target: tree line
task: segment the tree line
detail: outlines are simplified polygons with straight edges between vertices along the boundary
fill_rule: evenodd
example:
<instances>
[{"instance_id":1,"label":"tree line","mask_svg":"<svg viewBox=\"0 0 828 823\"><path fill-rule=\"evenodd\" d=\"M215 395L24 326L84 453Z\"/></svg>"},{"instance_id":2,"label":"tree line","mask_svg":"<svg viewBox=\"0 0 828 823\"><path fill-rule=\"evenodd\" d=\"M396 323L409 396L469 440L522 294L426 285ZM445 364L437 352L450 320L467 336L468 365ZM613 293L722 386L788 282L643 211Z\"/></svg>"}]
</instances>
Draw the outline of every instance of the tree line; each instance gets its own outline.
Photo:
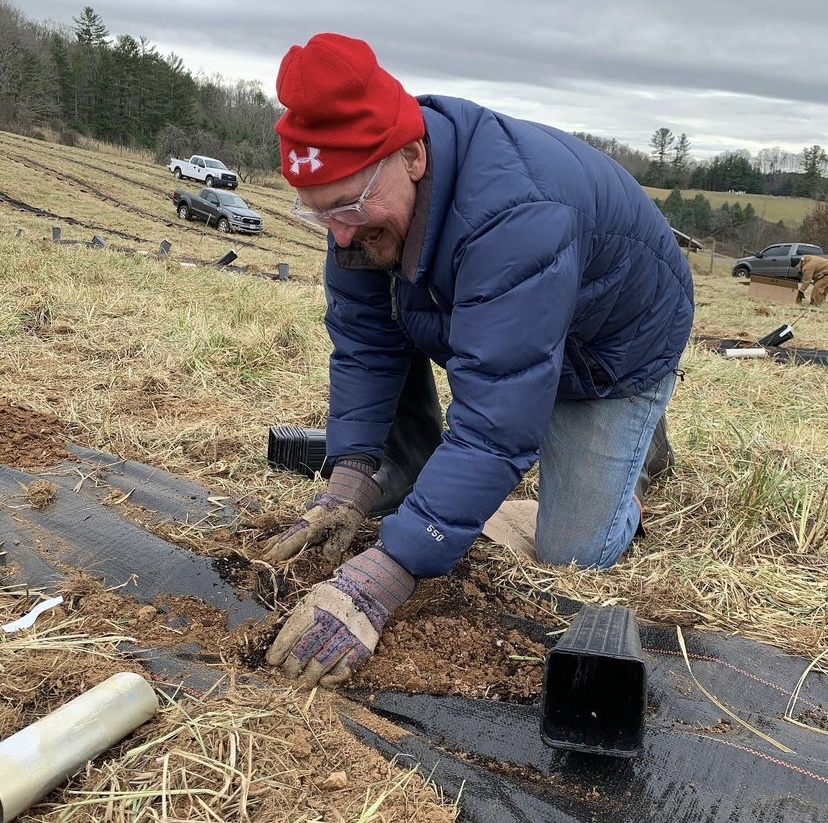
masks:
<instances>
[{"instance_id":1,"label":"tree line","mask_svg":"<svg viewBox=\"0 0 828 823\"><path fill-rule=\"evenodd\" d=\"M684 197L678 189L673 189L668 197L654 201L672 226L698 239L714 238L719 249L740 256L748 250L756 250L775 242L800 241L818 244L824 249L828 249L828 202L818 202L800 226L786 226L783 222L771 223L758 216L752 203L724 203L716 210L702 193Z\"/></svg>"},{"instance_id":2,"label":"tree line","mask_svg":"<svg viewBox=\"0 0 828 823\"><path fill-rule=\"evenodd\" d=\"M267 98L259 82L242 81L230 86L219 77L194 77L176 54L162 56L146 38L121 35L112 39L103 19L89 6L83 8L70 27L57 27L30 21L6 0L0 0L0 129L31 135L46 127L57 132L64 143L75 144L80 134L123 146L151 149L159 161L166 161L170 155L185 156L195 153L217 156L236 169L245 181L278 168L278 143L272 127L282 112L275 100Z\"/></svg>"},{"instance_id":3,"label":"tree line","mask_svg":"<svg viewBox=\"0 0 828 823\"><path fill-rule=\"evenodd\" d=\"M737 256L770 243L801 240L818 244L828 249L828 181L825 176L828 155L820 145L806 147L799 153L786 152L777 147L761 150L754 159L747 151L725 152L701 163L690 159L690 141L686 133L676 137L666 126L655 130L650 140L651 153L646 154L612 140L580 132L577 136L616 159L643 185L672 190L666 198L653 200L673 227L696 238L714 238L721 248ZM782 222L770 223L757 214L751 204L723 204L716 210L703 194L685 197L680 192L687 189L814 198L820 201L801 226L785 226Z\"/></svg>"},{"instance_id":4,"label":"tree line","mask_svg":"<svg viewBox=\"0 0 828 823\"><path fill-rule=\"evenodd\" d=\"M244 181L279 168L278 142L272 127L282 112L275 99L267 97L258 82L240 81L230 86L219 77L194 77L176 54L161 56L147 38L122 35L112 39L102 17L87 5L67 28L30 21L7 0L0 0L0 129L28 133L47 127L57 131L63 142L74 143L80 134L120 145L152 149L158 161L198 153L217 156L238 170ZM575 135L613 157L643 185L671 189L695 189L806 197L826 200L828 155L820 145L813 145L794 155L777 147L763 149L753 158L748 151L727 152L700 163L690 158L691 142L687 134L675 135L668 127L660 127L651 135L649 155L611 140L580 132ZM734 215L719 215L713 223L730 220Z\"/></svg>"},{"instance_id":5,"label":"tree line","mask_svg":"<svg viewBox=\"0 0 828 823\"><path fill-rule=\"evenodd\" d=\"M828 181L825 176L828 165L828 153L819 145L804 147L800 153L787 152L778 147L761 149L755 157L745 150L726 152L705 161L695 161L690 156L691 142L686 133L676 136L669 128L661 127L654 132L649 143L651 150L649 154L632 149L611 139L602 138L586 133L576 133L578 137L613 157L631 173L642 185L670 189L699 189L711 191L737 191L746 193L801 197L823 200L828 199Z\"/></svg>"}]
</instances>

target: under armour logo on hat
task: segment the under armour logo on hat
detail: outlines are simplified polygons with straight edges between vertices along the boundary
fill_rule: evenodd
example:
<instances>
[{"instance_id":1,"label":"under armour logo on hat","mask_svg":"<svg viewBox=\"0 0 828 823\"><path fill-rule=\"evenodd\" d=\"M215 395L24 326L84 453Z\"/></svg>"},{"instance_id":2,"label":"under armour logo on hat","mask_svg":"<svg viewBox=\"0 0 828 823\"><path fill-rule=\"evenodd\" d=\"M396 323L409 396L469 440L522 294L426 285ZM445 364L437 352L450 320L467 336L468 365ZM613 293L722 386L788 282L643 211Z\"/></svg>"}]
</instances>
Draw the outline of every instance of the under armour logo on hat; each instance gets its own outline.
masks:
<instances>
[{"instance_id":1,"label":"under armour logo on hat","mask_svg":"<svg viewBox=\"0 0 828 823\"><path fill-rule=\"evenodd\" d=\"M305 46L293 45L281 61L276 82L277 97L286 109L274 127L278 135L282 174L290 185L297 188L321 185L343 179L375 164L412 141L422 139L425 133L425 124L419 101L405 91L400 82L381 67L371 47L364 41L334 33L324 32L313 36ZM324 153L324 168L319 155Z\"/></svg>"},{"instance_id":2,"label":"under armour logo on hat","mask_svg":"<svg viewBox=\"0 0 828 823\"><path fill-rule=\"evenodd\" d=\"M288 158L291 162L290 170L292 174L297 175L303 165L307 165L309 169L312 173L316 171L323 166L322 161L318 159L320 152L320 148L308 147L306 156L299 157L294 149L288 153Z\"/></svg>"}]
</instances>

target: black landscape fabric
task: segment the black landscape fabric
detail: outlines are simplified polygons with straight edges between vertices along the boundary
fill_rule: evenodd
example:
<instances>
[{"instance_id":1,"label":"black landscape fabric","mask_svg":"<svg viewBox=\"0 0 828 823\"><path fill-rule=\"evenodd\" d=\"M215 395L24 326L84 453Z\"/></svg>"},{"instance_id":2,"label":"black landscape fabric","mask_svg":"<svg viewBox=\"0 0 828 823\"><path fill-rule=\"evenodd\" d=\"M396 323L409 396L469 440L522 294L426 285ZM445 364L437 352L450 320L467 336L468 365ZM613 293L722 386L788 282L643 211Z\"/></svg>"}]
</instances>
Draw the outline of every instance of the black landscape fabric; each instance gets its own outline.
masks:
<instances>
[{"instance_id":1,"label":"black landscape fabric","mask_svg":"<svg viewBox=\"0 0 828 823\"><path fill-rule=\"evenodd\" d=\"M103 504L105 499L129 494L129 501L145 509L151 522L172 521L195 524L219 524L233 519L234 508L220 501L215 503L205 488L143 464L81 450L82 463L65 464L45 474L36 475L0 465L0 494L5 510L0 520L0 543L6 553L6 563L13 570L9 580L34 588L48 588L64 580L66 566L84 571L107 587L121 587L121 593L143 603L152 603L158 595L193 596L226 612L229 629L235 629L247 619L261 619L268 613L248 592L239 591L223 578L215 561L173 545L123 517L115 507ZM34 481L45 479L55 484L57 492L49 506L38 510L27 505L24 489Z\"/></svg>"},{"instance_id":2,"label":"black landscape fabric","mask_svg":"<svg viewBox=\"0 0 828 823\"><path fill-rule=\"evenodd\" d=\"M640 630L649 680L643 754L627 759L556 749L541 742L539 707L455 696L414 695L397 692L354 692L353 696L377 714L410 732L393 742L350 720L352 731L387 757L415 763L452 797L462 790L463 820L473 823L527 823L540 820L585 823L788 823L824 823L828 817L828 675L810 672L802 685L792 716L809 729L783 719L787 704L809 662L754 642L710 632L685 631L684 637L692 670L699 682L725 706L790 752L786 752L735 722L703 694L689 674L674 629L644 623ZM547 640L548 627L522 620L524 630Z\"/></svg>"},{"instance_id":3,"label":"black landscape fabric","mask_svg":"<svg viewBox=\"0 0 828 823\"><path fill-rule=\"evenodd\" d=\"M755 642L708 632L685 631L686 646L693 672L706 689L739 717L777 742L777 746L737 723L703 694L687 670L674 628L643 623L639 626L647 675L647 693L642 754L625 759L546 746L540 735L540 699L528 704L423 694L353 691L345 693L403 731L391 740L347 715L342 720L356 736L402 767L416 766L450 797L460 797L461 818L468 823L721 823L824 823L828 818L828 675L812 670L803 681L791 714L802 726L782 718L809 662ZM0 521L0 544L8 556L0 577L35 588L53 585L64 578L64 564L84 570L111 586L133 580L122 592L149 603L160 593L194 596L227 612L230 627L267 615L249 593L238 591L218 573L210 561L158 538L103 503L114 495L130 493L130 501L146 510L151 521L231 524L239 513L232 504L212 498L206 489L145 465L79 449L76 462L38 476L0 465L0 499L5 505ZM209 651L184 645L174 650L127 649L168 681L176 679L199 690L220 677ZM50 506L37 511L26 504L23 487L47 476L59 491ZM548 626L505 614L504 622L552 648ZM562 614L573 614L581 604L562 598L555 603Z\"/></svg>"}]
</instances>

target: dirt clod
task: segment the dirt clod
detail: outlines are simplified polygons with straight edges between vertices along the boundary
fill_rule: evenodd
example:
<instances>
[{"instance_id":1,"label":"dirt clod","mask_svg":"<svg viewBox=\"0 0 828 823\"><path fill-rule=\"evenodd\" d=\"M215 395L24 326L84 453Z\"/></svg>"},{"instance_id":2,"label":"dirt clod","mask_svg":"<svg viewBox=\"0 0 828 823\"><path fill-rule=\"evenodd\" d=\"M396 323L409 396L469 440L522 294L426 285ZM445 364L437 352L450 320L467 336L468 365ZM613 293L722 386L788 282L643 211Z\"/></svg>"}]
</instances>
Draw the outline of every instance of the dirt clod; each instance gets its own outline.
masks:
<instances>
[{"instance_id":1,"label":"dirt clod","mask_svg":"<svg viewBox=\"0 0 828 823\"><path fill-rule=\"evenodd\" d=\"M330 774L323 782L321 787L323 790L330 791L342 790L348 786L348 779L345 771L335 771Z\"/></svg>"},{"instance_id":2,"label":"dirt clod","mask_svg":"<svg viewBox=\"0 0 828 823\"><path fill-rule=\"evenodd\" d=\"M32 508L37 510L44 509L53 502L57 492L57 487L49 481L45 480L37 480L28 485L26 489L25 495Z\"/></svg>"},{"instance_id":3,"label":"dirt clod","mask_svg":"<svg viewBox=\"0 0 828 823\"><path fill-rule=\"evenodd\" d=\"M48 467L70 456L65 447L66 427L60 419L49 413L40 412L16 404L5 398L0 398L0 464L23 469Z\"/></svg>"}]
</instances>

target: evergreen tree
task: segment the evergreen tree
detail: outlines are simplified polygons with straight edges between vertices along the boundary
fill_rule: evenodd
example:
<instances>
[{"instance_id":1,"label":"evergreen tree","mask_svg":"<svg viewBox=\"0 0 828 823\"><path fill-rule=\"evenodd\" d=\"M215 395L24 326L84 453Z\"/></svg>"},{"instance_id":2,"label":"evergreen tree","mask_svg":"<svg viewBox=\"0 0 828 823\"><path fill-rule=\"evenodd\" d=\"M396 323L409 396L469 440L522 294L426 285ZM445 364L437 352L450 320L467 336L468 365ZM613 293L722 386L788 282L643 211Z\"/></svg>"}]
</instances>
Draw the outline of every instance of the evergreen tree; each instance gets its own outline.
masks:
<instances>
[{"instance_id":1,"label":"evergreen tree","mask_svg":"<svg viewBox=\"0 0 828 823\"><path fill-rule=\"evenodd\" d=\"M117 38L113 51L112 83L113 109L111 114L113 138L120 143L128 142L140 128L139 120L140 68L141 57L137 41L129 35L122 35Z\"/></svg>"},{"instance_id":2,"label":"evergreen tree","mask_svg":"<svg viewBox=\"0 0 828 823\"><path fill-rule=\"evenodd\" d=\"M49 56L51 60L55 82L54 88L57 116L66 119L70 118L72 113L73 89L73 78L70 63L69 51L65 39L54 31L49 38Z\"/></svg>"},{"instance_id":3,"label":"evergreen tree","mask_svg":"<svg viewBox=\"0 0 828 823\"><path fill-rule=\"evenodd\" d=\"M75 25L74 30L78 42L89 46L98 47L106 45L109 32L104 24L103 19L96 13L92 7L85 6L79 18L72 18Z\"/></svg>"},{"instance_id":4,"label":"evergreen tree","mask_svg":"<svg viewBox=\"0 0 828 823\"><path fill-rule=\"evenodd\" d=\"M86 6L79 17L73 18L75 42L70 49L70 64L74 77L74 93L73 126L81 131L105 138L111 133L111 115L107 107L111 105L109 70L111 66L110 53L107 41L109 33L101 18L92 7Z\"/></svg>"},{"instance_id":5,"label":"evergreen tree","mask_svg":"<svg viewBox=\"0 0 828 823\"><path fill-rule=\"evenodd\" d=\"M764 189L764 181L761 173L756 165L752 164L747 153L732 152L718 155L711 161L698 167L691 176L690 187L716 191L741 191L753 193L762 193Z\"/></svg>"},{"instance_id":6,"label":"evergreen tree","mask_svg":"<svg viewBox=\"0 0 828 823\"><path fill-rule=\"evenodd\" d=\"M690 152L690 142L686 133L682 133L675 144L672 149L671 172L671 185L683 185L686 181L688 175Z\"/></svg>"},{"instance_id":7,"label":"evergreen tree","mask_svg":"<svg viewBox=\"0 0 828 823\"><path fill-rule=\"evenodd\" d=\"M671 131L664 126L655 131L650 140L652 161L648 175L651 185L662 186L666 183L666 175L669 155L675 138Z\"/></svg>"},{"instance_id":8,"label":"evergreen tree","mask_svg":"<svg viewBox=\"0 0 828 823\"><path fill-rule=\"evenodd\" d=\"M673 189L670 194L663 202L657 199L654 201L670 224L675 228L692 236L706 236L710 234L714 226L713 212L709 202L703 195L697 194L693 199L684 199L678 189Z\"/></svg>"},{"instance_id":9,"label":"evergreen tree","mask_svg":"<svg viewBox=\"0 0 828 823\"><path fill-rule=\"evenodd\" d=\"M198 94L199 88L184 64L182 59L173 53L156 65L158 70L155 79L157 84L155 101L158 108L156 114L164 123L175 123L184 128L189 129L195 127Z\"/></svg>"},{"instance_id":10,"label":"evergreen tree","mask_svg":"<svg viewBox=\"0 0 828 823\"><path fill-rule=\"evenodd\" d=\"M802 150L802 156L803 178L802 182L803 194L809 197L816 198L825 194L825 184L824 173L828 160L828 155L820 145L814 145Z\"/></svg>"}]
</instances>

